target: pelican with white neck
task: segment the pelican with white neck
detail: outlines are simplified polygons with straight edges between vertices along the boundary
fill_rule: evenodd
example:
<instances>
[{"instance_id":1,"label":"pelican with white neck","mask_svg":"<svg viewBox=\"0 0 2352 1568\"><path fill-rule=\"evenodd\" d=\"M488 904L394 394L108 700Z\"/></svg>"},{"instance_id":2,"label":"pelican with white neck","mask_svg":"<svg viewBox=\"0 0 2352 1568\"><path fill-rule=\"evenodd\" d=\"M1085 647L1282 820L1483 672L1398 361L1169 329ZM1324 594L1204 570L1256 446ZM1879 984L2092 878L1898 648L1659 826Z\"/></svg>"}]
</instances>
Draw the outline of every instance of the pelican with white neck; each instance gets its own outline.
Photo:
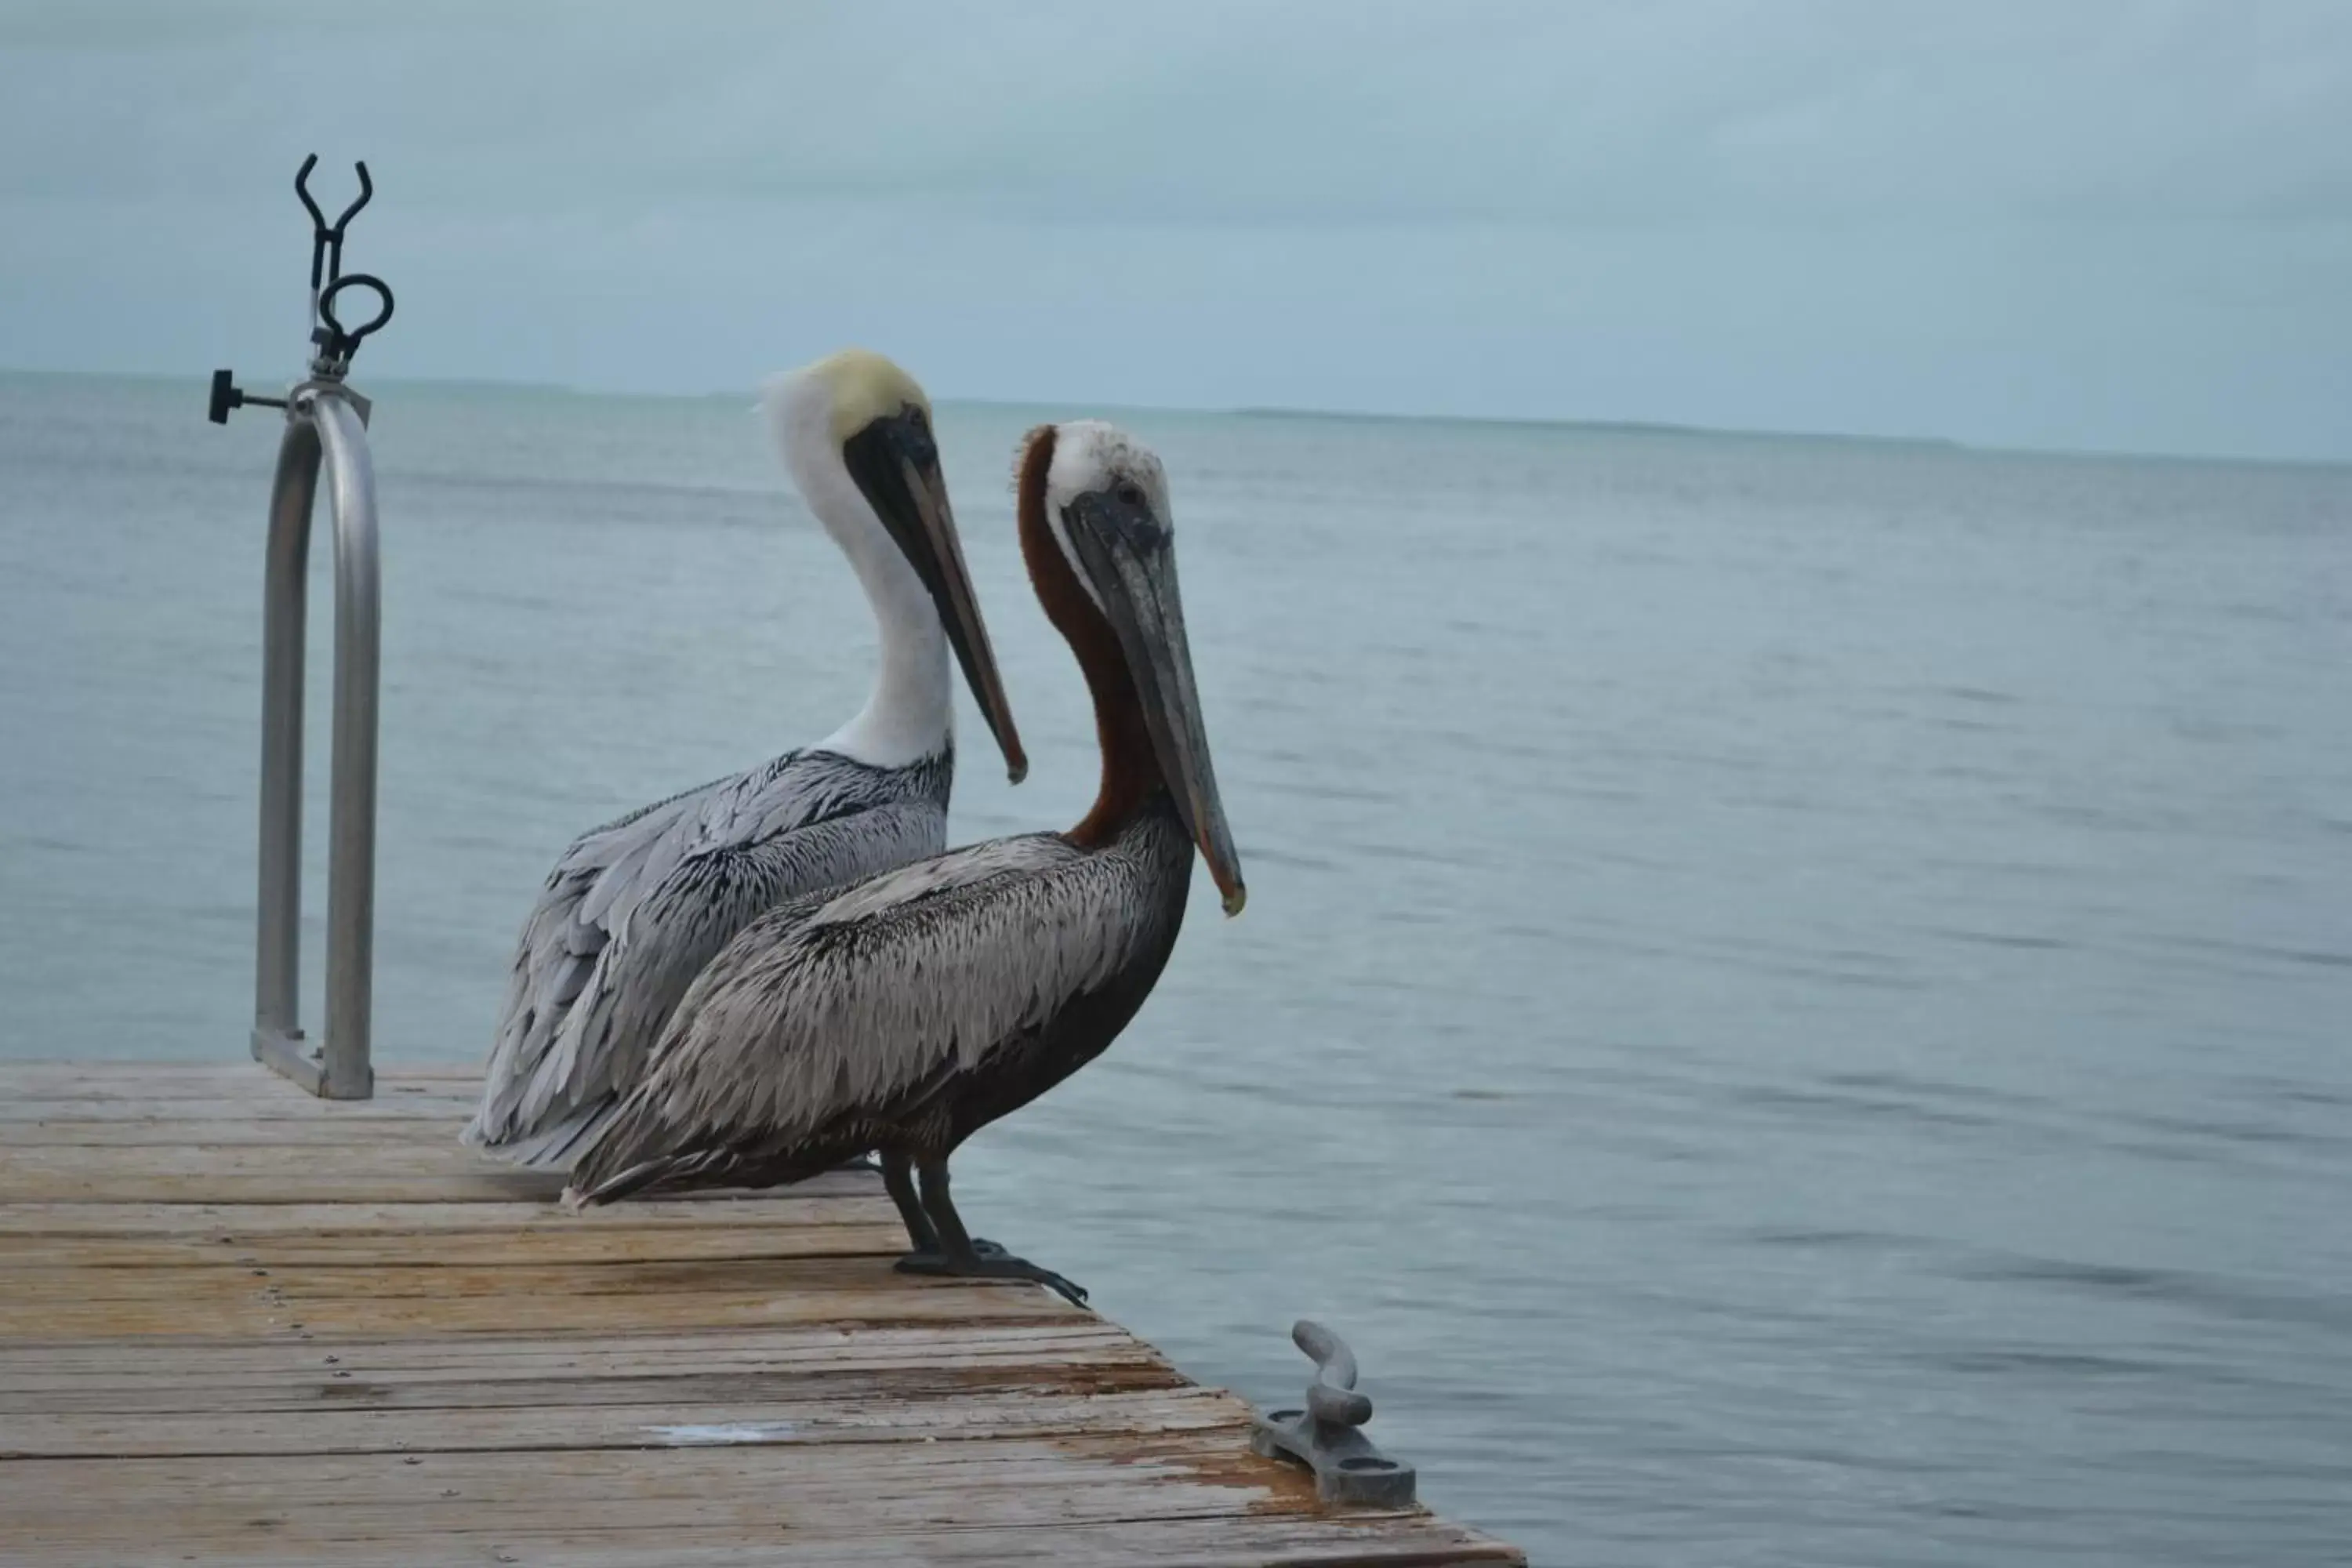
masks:
<instances>
[{"instance_id":1,"label":"pelican with white neck","mask_svg":"<svg viewBox=\"0 0 2352 1568\"><path fill-rule=\"evenodd\" d=\"M856 715L824 741L630 813L580 837L559 858L520 939L478 1110L463 1141L520 1165L562 1170L643 1076L652 1047L697 973L740 931L774 905L941 852L953 770L951 650L1017 784L1027 769L955 530L924 393L907 373L881 355L850 349L765 384L762 406L785 464L814 514L849 559L878 624L880 665L871 696Z\"/></svg>"}]
</instances>

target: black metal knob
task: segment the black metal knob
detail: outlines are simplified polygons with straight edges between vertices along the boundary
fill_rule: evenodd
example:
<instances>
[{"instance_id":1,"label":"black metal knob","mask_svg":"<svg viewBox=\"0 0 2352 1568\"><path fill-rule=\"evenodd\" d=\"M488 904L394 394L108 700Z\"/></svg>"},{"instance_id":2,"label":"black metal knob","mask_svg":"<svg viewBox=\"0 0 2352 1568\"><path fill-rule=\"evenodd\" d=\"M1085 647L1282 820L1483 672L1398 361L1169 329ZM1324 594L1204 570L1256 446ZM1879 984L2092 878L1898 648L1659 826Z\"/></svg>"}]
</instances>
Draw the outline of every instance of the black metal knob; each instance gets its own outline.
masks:
<instances>
[{"instance_id":1,"label":"black metal knob","mask_svg":"<svg viewBox=\"0 0 2352 1568\"><path fill-rule=\"evenodd\" d=\"M220 368L213 373L207 416L213 423L226 425L229 412L249 405L283 409L287 406L287 399L251 395L235 386L232 382L233 371Z\"/></svg>"},{"instance_id":2,"label":"black metal knob","mask_svg":"<svg viewBox=\"0 0 2352 1568\"><path fill-rule=\"evenodd\" d=\"M217 369L212 374L208 414L210 422L226 426L230 412L247 401L244 393L233 385L233 372L228 369Z\"/></svg>"}]
</instances>

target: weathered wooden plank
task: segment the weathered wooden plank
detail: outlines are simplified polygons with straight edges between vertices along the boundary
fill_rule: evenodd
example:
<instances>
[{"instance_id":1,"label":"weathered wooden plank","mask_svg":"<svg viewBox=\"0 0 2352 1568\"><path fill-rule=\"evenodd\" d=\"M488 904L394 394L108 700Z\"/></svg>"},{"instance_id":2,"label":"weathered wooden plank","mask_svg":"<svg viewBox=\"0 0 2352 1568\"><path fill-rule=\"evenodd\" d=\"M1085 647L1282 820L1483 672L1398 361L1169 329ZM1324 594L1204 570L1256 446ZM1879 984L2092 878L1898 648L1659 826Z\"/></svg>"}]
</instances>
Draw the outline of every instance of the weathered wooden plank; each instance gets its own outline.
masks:
<instances>
[{"instance_id":1,"label":"weathered wooden plank","mask_svg":"<svg viewBox=\"0 0 2352 1568\"><path fill-rule=\"evenodd\" d=\"M1097 1357L1055 1362L1006 1360L1001 1363L952 1366L941 1360L864 1371L822 1366L797 1371L742 1370L722 1373L690 1368L611 1377L404 1377L335 1368L315 1369L308 1374L223 1381L184 1373L131 1386L97 1386L88 1381L63 1387L0 1389L0 1447L32 1447L18 1420L87 1417L142 1422L151 1416L194 1415L208 1422L241 1415L285 1416L330 1410L446 1413L596 1408L612 1411L651 1405L730 1406L815 1402L895 1410L926 1401L1015 1395L1026 1400L1148 1392L1192 1386L1170 1368L1108 1351Z\"/></svg>"},{"instance_id":2,"label":"weathered wooden plank","mask_svg":"<svg viewBox=\"0 0 2352 1568\"><path fill-rule=\"evenodd\" d=\"M522 1170L488 1159L478 1151L461 1146L454 1135L445 1140L395 1141L353 1135L330 1158L314 1147L271 1144L207 1144L191 1141L175 1145L100 1147L74 1144L37 1145L10 1138L0 1143L0 1193L15 1193L27 1181L79 1175L173 1177L190 1188L221 1177L265 1177L290 1185L323 1175L481 1176L509 1179L532 1188L562 1189L561 1174Z\"/></svg>"},{"instance_id":3,"label":"weathered wooden plank","mask_svg":"<svg viewBox=\"0 0 2352 1568\"><path fill-rule=\"evenodd\" d=\"M486 1172L478 1175L400 1175L332 1168L303 1178L298 1185L274 1176L125 1174L94 1172L87 1174L11 1178L0 1189L0 1200L53 1203L230 1203L311 1202L499 1203L554 1199L561 1181L542 1180L530 1173Z\"/></svg>"},{"instance_id":4,"label":"weathered wooden plank","mask_svg":"<svg viewBox=\"0 0 2352 1568\"><path fill-rule=\"evenodd\" d=\"M166 1120L226 1121L245 1115L257 1120L323 1121L358 1125L386 1119L427 1119L446 1123L453 1135L475 1109L474 1096L438 1091L394 1091L366 1101L335 1102L320 1100L289 1086L285 1090L259 1096L230 1094L214 1098L130 1099L102 1096L68 1096L0 1099L0 1127L25 1122L82 1121L135 1121Z\"/></svg>"},{"instance_id":5,"label":"weathered wooden plank","mask_svg":"<svg viewBox=\"0 0 2352 1568\"><path fill-rule=\"evenodd\" d=\"M259 1518L278 1521L264 1529L365 1535L404 1531L429 1538L438 1527L481 1530L732 1522L756 1531L911 1529L1315 1511L1312 1485L1303 1475L1251 1457L1238 1428L1220 1427L1198 1432L874 1444L790 1444L540 1453L497 1452L23 1460L0 1465L0 1512L22 1535L79 1535L91 1542L250 1537Z\"/></svg>"},{"instance_id":6,"label":"weathered wooden plank","mask_svg":"<svg viewBox=\"0 0 2352 1568\"><path fill-rule=\"evenodd\" d=\"M279 1237L383 1234L509 1233L520 1230L618 1235L639 1229L736 1228L840 1222L845 1215L895 1215L877 1179L866 1172L837 1172L765 1194L686 1200L656 1197L571 1214L551 1204L468 1205L355 1203L239 1205L53 1205L0 1202L0 1237L167 1239L186 1235Z\"/></svg>"},{"instance_id":7,"label":"weathered wooden plank","mask_svg":"<svg viewBox=\"0 0 2352 1568\"><path fill-rule=\"evenodd\" d=\"M160 1270L228 1262L245 1266L393 1266L429 1258L436 1265L483 1267L531 1264L678 1261L901 1254L908 1246L907 1234L888 1203L841 1198L821 1205L846 1211L841 1218L814 1215L761 1226L572 1226L560 1220L501 1232L486 1228L333 1232L224 1233L222 1237L106 1238L0 1235L0 1268L55 1268Z\"/></svg>"},{"instance_id":8,"label":"weathered wooden plank","mask_svg":"<svg viewBox=\"0 0 2352 1568\"><path fill-rule=\"evenodd\" d=\"M132 1394L184 1381L202 1386L234 1381L263 1390L280 1381L311 1390L338 1370L380 1389L493 1384L506 1380L554 1381L656 1380L691 1373L794 1376L827 1372L883 1373L926 1367L950 1372L1018 1367L1064 1369L1150 1367L1174 1376L1163 1356L1122 1329L1088 1314L1034 1322L980 1321L934 1325L816 1326L572 1336L472 1334L439 1337L274 1339L26 1340L0 1342L0 1394L80 1390ZM1119 1386L1134 1386L1131 1372L1122 1372Z\"/></svg>"},{"instance_id":9,"label":"weathered wooden plank","mask_svg":"<svg viewBox=\"0 0 2352 1568\"><path fill-rule=\"evenodd\" d=\"M961 1525L936 1531L820 1532L812 1527L749 1535L736 1528L670 1524L593 1530L574 1524L530 1531L453 1529L373 1538L254 1526L247 1536L182 1541L165 1548L109 1548L108 1568L184 1568L188 1565L333 1563L337 1568L481 1568L485 1564L519 1564L525 1568L771 1568L815 1562L852 1568L908 1564L956 1568L1031 1568L1041 1562L1130 1568L1428 1568L1433 1564L1525 1562L1506 1544L1423 1514L1379 1512L1325 1517L1276 1514L1093 1522L1033 1521L1012 1527ZM24 1568L88 1568L89 1548L77 1542L20 1543L8 1561Z\"/></svg>"},{"instance_id":10,"label":"weathered wooden plank","mask_svg":"<svg viewBox=\"0 0 2352 1568\"><path fill-rule=\"evenodd\" d=\"M235 1147L262 1145L297 1145L314 1150L347 1147L355 1143L440 1146L455 1143L460 1118L457 1110L446 1109L436 1116L354 1116L299 1119L245 1117L192 1119L174 1114L130 1119L79 1120L60 1118L0 1122L0 1142L16 1149L80 1145L109 1147Z\"/></svg>"},{"instance_id":11,"label":"weathered wooden plank","mask_svg":"<svg viewBox=\"0 0 2352 1568\"><path fill-rule=\"evenodd\" d=\"M0 1237L172 1237L190 1235L242 1237L359 1234L383 1230L420 1234L501 1233L519 1228L593 1232L658 1228L833 1223L841 1215L892 1213L878 1179L867 1171L838 1171L770 1194L686 1198L656 1197L571 1215L548 1203L480 1204L392 1203L151 1204L94 1205L0 1201Z\"/></svg>"},{"instance_id":12,"label":"weathered wooden plank","mask_svg":"<svg viewBox=\"0 0 2352 1568\"><path fill-rule=\"evenodd\" d=\"M553 1203L564 1184L559 1173L516 1169L498 1163L450 1140L432 1142L377 1142L356 1136L331 1152L299 1145L152 1146L25 1145L0 1134L0 1203L130 1203L441 1202ZM866 1190L879 1192L879 1177L861 1171L826 1173L869 1184Z\"/></svg>"},{"instance_id":13,"label":"weathered wooden plank","mask_svg":"<svg viewBox=\"0 0 2352 1568\"><path fill-rule=\"evenodd\" d=\"M618 1295L898 1294L910 1296L945 1292L975 1306L995 1296L999 1283L1012 1283L1022 1295L1038 1288L1025 1282L917 1278L896 1274L894 1254L866 1253L843 1257L714 1258L646 1262L613 1257L591 1262L471 1266L426 1262L396 1264L251 1266L233 1261L166 1269L31 1267L10 1268L0 1283L0 1302L34 1308L44 1302L198 1301L266 1296L289 1306L322 1300L415 1300L429 1305L517 1296L578 1299Z\"/></svg>"},{"instance_id":14,"label":"weathered wooden plank","mask_svg":"<svg viewBox=\"0 0 2352 1568\"><path fill-rule=\"evenodd\" d=\"M176 1175L192 1183L208 1176L268 1176L291 1183L325 1172L364 1172L392 1175L431 1174L509 1174L535 1184L561 1184L561 1177L505 1165L458 1143L453 1131L448 1139L392 1140L354 1133L341 1147L340 1157L323 1158L315 1147L272 1144L207 1144L193 1140L176 1145L99 1147L73 1144L39 1145L12 1138L0 1144L0 1192L10 1191L18 1176L88 1173Z\"/></svg>"},{"instance_id":15,"label":"weathered wooden plank","mask_svg":"<svg viewBox=\"0 0 2352 1568\"><path fill-rule=\"evenodd\" d=\"M906 1442L998 1436L1172 1433L1216 1427L1246 1428L1249 1407L1227 1394L1194 1386L1128 1392L1059 1394L1027 1385L996 1390L962 1386L925 1395L870 1379L821 1383L803 1391L766 1391L758 1398L683 1401L663 1379L669 1398L645 1403L343 1409L313 1394L310 1409L257 1412L24 1413L11 1415L0 1430L0 1461L31 1459L648 1448L842 1442Z\"/></svg>"},{"instance_id":16,"label":"weathered wooden plank","mask_svg":"<svg viewBox=\"0 0 2352 1568\"><path fill-rule=\"evenodd\" d=\"M202 1239L108 1242L0 1237L0 1268L73 1268L161 1271L228 1262L247 1267L395 1267L428 1257L436 1267L766 1260L829 1257L898 1257L908 1242L895 1214L844 1224L804 1223L766 1227L686 1227L594 1231L544 1228L509 1234L424 1231L243 1240L233 1245L207 1243Z\"/></svg>"},{"instance_id":17,"label":"weathered wooden plank","mask_svg":"<svg viewBox=\"0 0 2352 1568\"><path fill-rule=\"evenodd\" d=\"M0 1337L90 1337L101 1335L359 1334L481 1332L611 1332L691 1326L719 1328L815 1323L871 1323L1049 1319L1083 1313L1042 1287L1006 1281L915 1280L891 1275L887 1261L875 1258L870 1277L855 1284L803 1279L720 1290L682 1280L671 1288L532 1293L560 1271L522 1268L503 1271L514 1289L492 1293L438 1297L420 1279L408 1289L380 1290L388 1270L335 1271L361 1278L304 1280L294 1290L276 1277L195 1281L215 1270L174 1270L187 1287L159 1299L110 1299L13 1290L0 1300Z\"/></svg>"},{"instance_id":18,"label":"weathered wooden plank","mask_svg":"<svg viewBox=\"0 0 2352 1568\"><path fill-rule=\"evenodd\" d=\"M205 1061L144 1061L100 1058L69 1061L0 1058L0 1097L14 1099L55 1096L152 1099L178 1094L209 1098L232 1093L257 1099L277 1094L315 1099L248 1059L227 1057ZM479 1091L479 1070L457 1064L376 1067L378 1096L423 1089L472 1096Z\"/></svg>"}]
</instances>

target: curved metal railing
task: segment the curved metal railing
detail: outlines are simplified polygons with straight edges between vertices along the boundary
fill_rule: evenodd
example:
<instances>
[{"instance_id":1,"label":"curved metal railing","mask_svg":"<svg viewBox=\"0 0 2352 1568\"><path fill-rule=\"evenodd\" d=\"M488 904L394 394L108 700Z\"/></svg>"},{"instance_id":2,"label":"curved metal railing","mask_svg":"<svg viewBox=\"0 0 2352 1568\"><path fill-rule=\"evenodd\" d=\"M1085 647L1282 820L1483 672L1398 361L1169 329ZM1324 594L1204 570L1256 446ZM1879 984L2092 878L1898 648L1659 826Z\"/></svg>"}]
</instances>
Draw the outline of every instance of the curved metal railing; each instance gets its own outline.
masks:
<instances>
[{"instance_id":1,"label":"curved metal railing","mask_svg":"<svg viewBox=\"0 0 2352 1568\"><path fill-rule=\"evenodd\" d=\"M375 486L366 431L372 405L342 379L362 341L390 320L393 294L379 279L340 271L345 226L373 194L364 163L358 166L362 194L329 226L307 189L314 154L297 175L296 189L313 222L310 376L281 399L247 395L224 369L213 375L209 417L222 425L235 407L254 405L284 408L286 422L269 506L264 607L264 659L255 1019L249 1045L255 1058L324 1099L364 1099L372 1096L371 1027L380 637L380 573ZM308 571L311 521L321 466L327 470L334 534L335 626L331 757L325 1024L321 1040L311 1047L299 1025L302 792ZM337 319L336 297L354 286L381 297L375 319L352 329Z\"/></svg>"}]
</instances>

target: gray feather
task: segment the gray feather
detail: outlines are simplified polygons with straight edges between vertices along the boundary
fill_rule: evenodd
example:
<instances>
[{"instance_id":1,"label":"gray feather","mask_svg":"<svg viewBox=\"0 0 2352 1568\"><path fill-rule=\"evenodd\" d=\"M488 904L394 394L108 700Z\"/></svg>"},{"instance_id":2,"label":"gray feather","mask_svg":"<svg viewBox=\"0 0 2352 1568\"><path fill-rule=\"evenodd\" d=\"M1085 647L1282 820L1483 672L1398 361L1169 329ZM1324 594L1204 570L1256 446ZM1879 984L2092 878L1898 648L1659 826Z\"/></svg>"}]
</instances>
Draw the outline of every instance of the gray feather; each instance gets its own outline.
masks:
<instances>
[{"instance_id":1,"label":"gray feather","mask_svg":"<svg viewBox=\"0 0 2352 1568\"><path fill-rule=\"evenodd\" d=\"M780 903L939 852L944 842L952 756L946 752L901 769L878 769L825 751L799 752L646 807L583 836L559 858L522 932L478 1110L463 1141L519 1163L557 1169L638 1079L669 1016L701 968L754 919Z\"/></svg>"}]
</instances>

